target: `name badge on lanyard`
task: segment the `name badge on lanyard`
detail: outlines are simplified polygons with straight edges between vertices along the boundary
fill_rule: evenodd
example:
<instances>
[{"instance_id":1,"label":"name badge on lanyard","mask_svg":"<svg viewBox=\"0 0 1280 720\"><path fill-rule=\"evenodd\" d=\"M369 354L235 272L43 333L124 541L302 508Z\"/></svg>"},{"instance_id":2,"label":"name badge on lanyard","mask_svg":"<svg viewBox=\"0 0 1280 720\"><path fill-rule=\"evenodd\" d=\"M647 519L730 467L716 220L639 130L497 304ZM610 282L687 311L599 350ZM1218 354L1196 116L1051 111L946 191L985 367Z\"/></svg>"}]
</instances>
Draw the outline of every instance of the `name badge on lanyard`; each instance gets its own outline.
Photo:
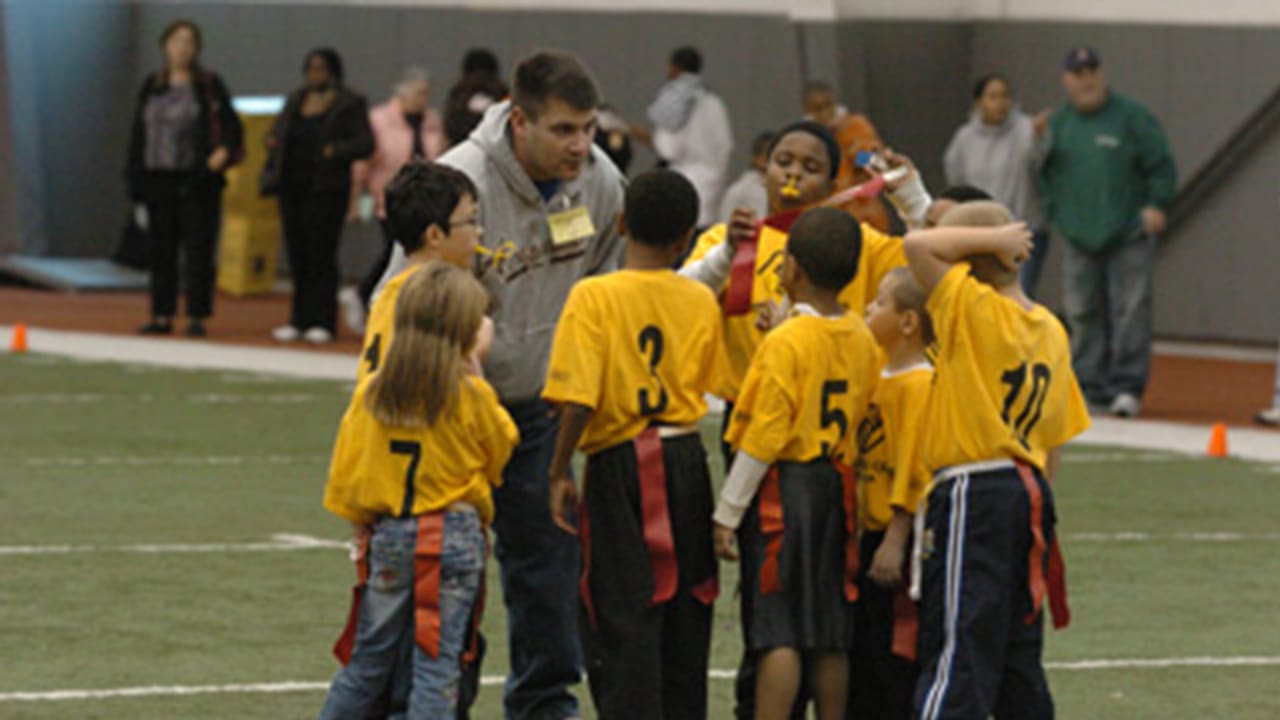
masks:
<instances>
[{"instance_id":1,"label":"name badge on lanyard","mask_svg":"<svg viewBox=\"0 0 1280 720\"><path fill-rule=\"evenodd\" d=\"M558 246L582 240L594 236L596 231L587 207L580 206L561 212L548 215L548 223L553 245Z\"/></svg>"}]
</instances>

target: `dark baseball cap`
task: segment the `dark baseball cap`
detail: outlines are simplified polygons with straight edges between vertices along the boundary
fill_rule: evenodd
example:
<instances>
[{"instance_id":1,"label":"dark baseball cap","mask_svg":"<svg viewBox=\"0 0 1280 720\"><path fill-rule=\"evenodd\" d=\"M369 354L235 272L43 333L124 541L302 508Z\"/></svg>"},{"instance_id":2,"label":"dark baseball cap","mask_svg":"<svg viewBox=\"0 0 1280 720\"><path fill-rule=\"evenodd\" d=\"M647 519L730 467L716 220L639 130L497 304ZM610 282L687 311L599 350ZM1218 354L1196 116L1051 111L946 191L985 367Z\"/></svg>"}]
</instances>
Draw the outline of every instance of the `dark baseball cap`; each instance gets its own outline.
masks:
<instances>
[{"instance_id":1,"label":"dark baseball cap","mask_svg":"<svg viewBox=\"0 0 1280 720\"><path fill-rule=\"evenodd\" d=\"M1091 47L1082 45L1072 48L1067 54L1064 59L1063 65L1066 70L1072 72L1076 72L1086 68L1095 69L1101 65L1101 59L1097 52Z\"/></svg>"}]
</instances>

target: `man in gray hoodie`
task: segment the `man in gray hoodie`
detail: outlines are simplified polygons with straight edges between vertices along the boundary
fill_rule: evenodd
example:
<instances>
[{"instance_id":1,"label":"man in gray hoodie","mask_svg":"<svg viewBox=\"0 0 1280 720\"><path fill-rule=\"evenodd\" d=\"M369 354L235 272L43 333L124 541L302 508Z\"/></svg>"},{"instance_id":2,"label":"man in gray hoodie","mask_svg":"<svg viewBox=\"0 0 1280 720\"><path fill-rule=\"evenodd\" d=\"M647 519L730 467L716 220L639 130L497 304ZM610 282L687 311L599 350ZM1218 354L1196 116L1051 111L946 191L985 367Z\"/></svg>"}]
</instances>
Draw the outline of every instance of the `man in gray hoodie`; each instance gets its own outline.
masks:
<instances>
[{"instance_id":1,"label":"man in gray hoodie","mask_svg":"<svg viewBox=\"0 0 1280 720\"><path fill-rule=\"evenodd\" d=\"M470 138L438 159L464 172L477 185L485 256L480 261L480 276L494 299L495 338L483 370L520 429L521 440L504 473L504 485L495 491L496 554L500 564L507 615L511 667L504 693L505 716L510 720L562 720L579 717L578 704L568 687L579 682L582 662L577 630L580 557L578 540L553 526L549 509L548 470L559 426L550 406L540 399L556 324L571 287L583 277L615 270L622 247L616 223L623 206L624 178L594 141L599 94L594 80L581 61L566 53L541 52L522 61L515 72L513 99L491 106ZM403 253L398 244L384 281L403 269Z\"/></svg>"}]
</instances>

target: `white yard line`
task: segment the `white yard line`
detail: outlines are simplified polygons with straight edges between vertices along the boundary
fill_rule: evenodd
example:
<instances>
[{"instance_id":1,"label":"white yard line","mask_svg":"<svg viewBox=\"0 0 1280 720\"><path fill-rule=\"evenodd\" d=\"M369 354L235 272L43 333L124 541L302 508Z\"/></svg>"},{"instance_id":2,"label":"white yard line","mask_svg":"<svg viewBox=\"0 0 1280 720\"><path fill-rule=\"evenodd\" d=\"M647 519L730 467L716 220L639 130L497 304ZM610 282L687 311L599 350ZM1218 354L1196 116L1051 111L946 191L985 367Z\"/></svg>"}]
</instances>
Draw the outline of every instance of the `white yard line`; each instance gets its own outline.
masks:
<instances>
[{"instance_id":1,"label":"white yard line","mask_svg":"<svg viewBox=\"0 0 1280 720\"><path fill-rule=\"evenodd\" d=\"M120 466L134 467L149 466L222 466L267 465L323 464L329 461L328 455L319 455L312 456L113 456L75 457L38 457L26 458L23 462L30 467L65 467Z\"/></svg>"},{"instance_id":2,"label":"white yard line","mask_svg":"<svg viewBox=\"0 0 1280 720\"><path fill-rule=\"evenodd\" d=\"M229 543L167 544L89 545L28 545L0 546L0 556L59 555L97 553L130 553L151 554L174 553L233 553L256 552L286 552L312 550L347 550L350 546L344 541L332 540L303 535L281 533L273 535L269 542Z\"/></svg>"},{"instance_id":3,"label":"white yard line","mask_svg":"<svg viewBox=\"0 0 1280 720\"><path fill-rule=\"evenodd\" d=\"M147 697L167 697L212 694L258 694L326 691L330 686L330 682L296 681L188 686L146 686L99 689L76 689L41 691L24 691L0 693L0 702L42 702ZM1264 667L1280 666L1280 656L1241 656L1236 657L1135 658L1131 659L1105 659L1051 662L1044 663L1047 669L1065 671L1119 670L1134 669ZM707 676L713 680L731 680L736 678L736 671L729 669L711 669ZM480 678L483 686L501 686L505 681L505 676L487 675Z\"/></svg>"}]
</instances>

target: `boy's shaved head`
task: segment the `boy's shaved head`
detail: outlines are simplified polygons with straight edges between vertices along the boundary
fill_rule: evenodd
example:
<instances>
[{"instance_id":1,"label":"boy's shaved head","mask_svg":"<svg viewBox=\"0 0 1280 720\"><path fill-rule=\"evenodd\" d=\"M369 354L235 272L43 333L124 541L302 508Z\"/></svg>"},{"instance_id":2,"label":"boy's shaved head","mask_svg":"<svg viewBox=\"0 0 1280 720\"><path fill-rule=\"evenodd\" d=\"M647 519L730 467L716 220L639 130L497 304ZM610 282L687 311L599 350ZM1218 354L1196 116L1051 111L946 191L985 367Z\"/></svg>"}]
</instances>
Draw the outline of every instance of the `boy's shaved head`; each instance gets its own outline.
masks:
<instances>
[{"instance_id":1,"label":"boy's shaved head","mask_svg":"<svg viewBox=\"0 0 1280 720\"><path fill-rule=\"evenodd\" d=\"M1005 206L993 201L975 201L961 203L946 212L939 220L939 227L985 227L996 228L1015 222L1013 215ZM1019 272L1017 268L1008 268L992 254L980 254L968 258L975 278L998 289L1019 281Z\"/></svg>"},{"instance_id":2,"label":"boy's shaved head","mask_svg":"<svg viewBox=\"0 0 1280 720\"><path fill-rule=\"evenodd\" d=\"M862 248L862 237L860 223L848 213L832 208L815 208L807 211L800 216L791 228L787 243L787 253L793 257L813 285L822 290L838 292L851 282L856 275Z\"/></svg>"}]
</instances>

